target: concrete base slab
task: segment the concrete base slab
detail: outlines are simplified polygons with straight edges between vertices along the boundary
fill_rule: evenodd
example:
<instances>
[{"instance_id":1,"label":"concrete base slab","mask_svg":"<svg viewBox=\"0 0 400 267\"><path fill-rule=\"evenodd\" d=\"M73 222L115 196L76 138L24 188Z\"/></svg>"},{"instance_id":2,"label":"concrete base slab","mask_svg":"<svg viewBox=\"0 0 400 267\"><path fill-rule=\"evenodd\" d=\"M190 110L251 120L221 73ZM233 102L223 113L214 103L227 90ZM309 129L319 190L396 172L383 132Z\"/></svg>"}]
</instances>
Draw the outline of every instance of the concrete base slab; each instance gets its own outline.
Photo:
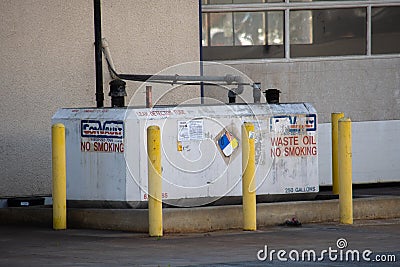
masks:
<instances>
[{"instance_id":1,"label":"concrete base slab","mask_svg":"<svg viewBox=\"0 0 400 267\"><path fill-rule=\"evenodd\" d=\"M225 206L202 207L188 208L163 208L163 227L165 233L204 232L232 229L241 229L243 221L242 206L238 205ZM257 204L257 223L258 227L278 225L295 216L301 223L335 222L339 221L339 200L302 201L277 203L263 203ZM144 209L84 209L72 208L67 211L67 224L69 228L103 229L139 232L148 232L148 210ZM358 198L353 200L353 213L355 220L366 219L381 219L400 218L400 196L380 196L378 197ZM29 207L25 208L6 208L0 209L0 224L20 224L52 227L52 209L48 207Z\"/></svg>"}]
</instances>

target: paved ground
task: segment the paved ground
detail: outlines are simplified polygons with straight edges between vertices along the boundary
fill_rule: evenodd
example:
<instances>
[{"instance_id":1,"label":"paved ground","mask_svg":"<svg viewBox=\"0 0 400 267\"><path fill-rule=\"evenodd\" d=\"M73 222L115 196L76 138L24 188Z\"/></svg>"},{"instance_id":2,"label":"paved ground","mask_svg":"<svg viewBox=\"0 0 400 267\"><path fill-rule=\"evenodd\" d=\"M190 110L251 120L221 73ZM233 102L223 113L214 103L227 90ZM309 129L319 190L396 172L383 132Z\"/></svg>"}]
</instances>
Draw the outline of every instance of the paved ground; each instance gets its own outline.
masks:
<instances>
[{"instance_id":1,"label":"paved ground","mask_svg":"<svg viewBox=\"0 0 400 267\"><path fill-rule=\"evenodd\" d=\"M400 258L400 219L386 220L356 221L354 225L348 226L333 223L321 224L308 224L298 228L278 226L262 229L255 232L229 231L197 234L167 235L161 238L150 238L146 235L126 232L73 229L62 231L53 231L52 229L9 226L0 225L0 266L181 266L271 266L308 266L373 266L377 265L376 256L393 261L392 254L398 262L384 262L379 266L399 266ZM286 254L281 254L281 258L287 258L289 262L280 262L275 251L272 262L269 256L264 262L257 259L257 253L267 245L268 253L274 250L284 250ZM319 262L299 261L291 261L289 256L295 259L297 251L301 260L303 250L314 250L316 254L316 259L321 258ZM360 261L351 261L350 251L358 250L360 254ZM344 238L347 243L347 247L339 249L336 242L340 238ZM364 250L371 250L372 254L365 254L366 259L372 259L369 263L361 257ZM320 257L322 251L332 249L330 257L327 252ZM264 258L264 253L260 251L259 256ZM308 256L307 251L304 255L307 261ZM346 252L350 260L346 262ZM340 261L340 252L344 257Z\"/></svg>"}]
</instances>

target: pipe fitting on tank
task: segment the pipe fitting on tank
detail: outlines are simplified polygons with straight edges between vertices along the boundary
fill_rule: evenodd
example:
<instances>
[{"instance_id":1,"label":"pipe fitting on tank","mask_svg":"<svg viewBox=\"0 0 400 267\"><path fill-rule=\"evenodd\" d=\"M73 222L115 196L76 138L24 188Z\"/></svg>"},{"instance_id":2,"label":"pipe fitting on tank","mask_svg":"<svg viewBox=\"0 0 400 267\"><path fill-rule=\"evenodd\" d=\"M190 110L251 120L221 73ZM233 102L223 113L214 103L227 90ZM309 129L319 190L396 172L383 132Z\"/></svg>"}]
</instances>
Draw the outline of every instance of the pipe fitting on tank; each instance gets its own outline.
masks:
<instances>
[{"instance_id":1,"label":"pipe fitting on tank","mask_svg":"<svg viewBox=\"0 0 400 267\"><path fill-rule=\"evenodd\" d=\"M255 83L252 85L253 89L253 95L254 103L260 103L261 99L261 83Z\"/></svg>"},{"instance_id":2,"label":"pipe fitting on tank","mask_svg":"<svg viewBox=\"0 0 400 267\"><path fill-rule=\"evenodd\" d=\"M228 95L229 103L236 103L236 98L237 94L231 90L229 90Z\"/></svg>"},{"instance_id":3,"label":"pipe fitting on tank","mask_svg":"<svg viewBox=\"0 0 400 267\"><path fill-rule=\"evenodd\" d=\"M269 89L264 91L264 92L266 100L268 104L278 104L280 103L279 98L280 90L273 88Z\"/></svg>"},{"instance_id":4,"label":"pipe fitting on tank","mask_svg":"<svg viewBox=\"0 0 400 267\"><path fill-rule=\"evenodd\" d=\"M116 80L113 80L109 83L110 87L109 97L110 95L111 97L111 107L124 107L125 105L125 101L124 97L127 96L126 89L125 91L126 86L126 82L123 82L125 81L118 79L114 79Z\"/></svg>"}]
</instances>

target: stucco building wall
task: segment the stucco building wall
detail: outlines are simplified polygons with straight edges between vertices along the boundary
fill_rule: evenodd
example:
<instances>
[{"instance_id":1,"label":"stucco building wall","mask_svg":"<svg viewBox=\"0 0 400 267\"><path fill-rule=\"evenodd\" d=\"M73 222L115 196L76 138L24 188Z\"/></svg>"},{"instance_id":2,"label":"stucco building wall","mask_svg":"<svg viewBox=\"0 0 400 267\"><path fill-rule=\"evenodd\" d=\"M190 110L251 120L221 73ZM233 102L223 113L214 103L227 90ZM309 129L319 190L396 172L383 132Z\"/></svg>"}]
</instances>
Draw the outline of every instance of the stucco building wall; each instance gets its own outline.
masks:
<instances>
[{"instance_id":1,"label":"stucco building wall","mask_svg":"<svg viewBox=\"0 0 400 267\"><path fill-rule=\"evenodd\" d=\"M93 23L93 0L70 0L5 0L0 2L0 109L1 113L0 144L0 197L35 195L47 195L51 193L51 146L50 141L51 117L59 107L96 107L95 98L94 34ZM102 0L103 36L108 40L115 64L120 72L141 74L156 73L172 65L199 60L198 16L198 0L154 0L142 1L120 0ZM108 85L110 78L104 65L104 78L105 106L109 106ZM140 84L129 81L127 85L128 94L132 95ZM184 92L189 97L200 92L196 90Z\"/></svg>"}]
</instances>

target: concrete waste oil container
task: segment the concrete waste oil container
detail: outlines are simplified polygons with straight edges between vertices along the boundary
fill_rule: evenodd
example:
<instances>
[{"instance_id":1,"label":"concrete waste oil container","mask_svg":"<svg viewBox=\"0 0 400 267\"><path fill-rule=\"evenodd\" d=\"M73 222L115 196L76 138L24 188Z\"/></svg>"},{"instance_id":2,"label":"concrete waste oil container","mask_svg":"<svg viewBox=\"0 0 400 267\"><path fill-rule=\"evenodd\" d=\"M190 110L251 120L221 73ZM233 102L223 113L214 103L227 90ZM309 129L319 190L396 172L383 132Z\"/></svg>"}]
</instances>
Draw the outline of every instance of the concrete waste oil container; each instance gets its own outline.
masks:
<instances>
[{"instance_id":1,"label":"concrete waste oil container","mask_svg":"<svg viewBox=\"0 0 400 267\"><path fill-rule=\"evenodd\" d=\"M157 124L161 130L162 156L162 196L165 203L178 206L195 206L208 204L216 201L221 203L240 198L242 194L241 183L242 168L241 141L241 127L244 122L251 122L255 124L256 175L257 196L259 200L293 200L313 198L319 190L317 132L317 112L309 103L293 103L289 104L250 104L171 106L148 108L75 108L58 110L52 119L52 123L63 123L66 129L67 177L67 198L69 206L112 207L145 207L148 198L147 173L146 128Z\"/></svg>"}]
</instances>

